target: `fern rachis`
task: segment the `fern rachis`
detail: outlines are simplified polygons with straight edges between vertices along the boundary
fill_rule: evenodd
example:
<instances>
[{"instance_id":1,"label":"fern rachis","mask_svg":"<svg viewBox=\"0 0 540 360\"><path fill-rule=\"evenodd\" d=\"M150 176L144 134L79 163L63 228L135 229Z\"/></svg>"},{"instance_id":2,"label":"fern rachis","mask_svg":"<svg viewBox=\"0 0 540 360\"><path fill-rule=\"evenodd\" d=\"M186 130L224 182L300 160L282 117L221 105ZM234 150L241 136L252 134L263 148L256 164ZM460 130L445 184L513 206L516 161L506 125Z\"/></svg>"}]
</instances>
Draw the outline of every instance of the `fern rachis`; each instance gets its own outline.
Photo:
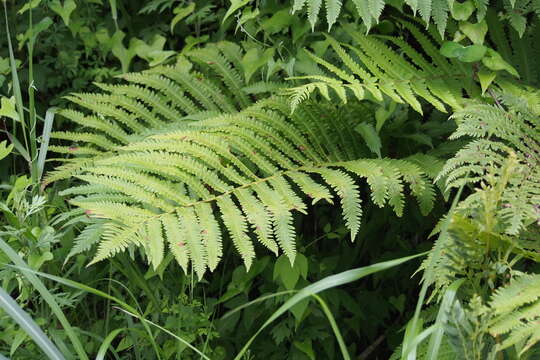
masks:
<instances>
[{"instance_id":1,"label":"fern rachis","mask_svg":"<svg viewBox=\"0 0 540 360\"><path fill-rule=\"evenodd\" d=\"M94 262L105 259L129 247L142 247L154 269L160 264L167 246L185 270L190 263L201 278L207 268L214 269L222 254L222 237L230 238L248 267L255 256L252 234L272 252L282 251L293 263L296 255L295 231L293 225L294 212L306 212L305 198L331 201L335 193L340 199L344 218L354 240L359 229L361 216L359 179L366 178L376 205L390 204L399 216L403 210L405 183L409 185L424 212L429 211L434 202L434 190L426 174L415 164L405 160L383 159L359 159L357 139L347 130L349 126L332 106L304 105L291 115L286 99L278 97L263 99L248 106L243 105L248 98L239 94L196 102L185 99L196 99L199 95L175 80L177 72L190 76L184 68L162 67L138 74L126 74L127 85L103 86L109 95L80 94L70 99L95 115L68 111L62 112L85 126L92 126L92 132L55 134L57 138L85 143L86 147L96 149L96 154L71 160L50 175L46 181L74 176L90 185L71 188L72 203L103 224L103 231ZM221 54L219 72L225 84L235 83L234 89L242 86L239 72L226 73L235 66ZM210 46L196 55L219 52L219 47ZM170 89L182 89L186 97L171 96ZM168 80L159 85L155 73L166 74ZM233 99L228 106L217 105L225 99ZM335 123L313 113L322 112ZM109 194L111 200L104 200L100 194ZM87 116L97 123L84 123ZM213 88L225 88L216 82ZM192 68L182 61L179 66ZM129 101L120 101L125 94ZM199 107L194 114L192 106ZM216 107L225 112L215 112Z\"/></svg>"}]
</instances>

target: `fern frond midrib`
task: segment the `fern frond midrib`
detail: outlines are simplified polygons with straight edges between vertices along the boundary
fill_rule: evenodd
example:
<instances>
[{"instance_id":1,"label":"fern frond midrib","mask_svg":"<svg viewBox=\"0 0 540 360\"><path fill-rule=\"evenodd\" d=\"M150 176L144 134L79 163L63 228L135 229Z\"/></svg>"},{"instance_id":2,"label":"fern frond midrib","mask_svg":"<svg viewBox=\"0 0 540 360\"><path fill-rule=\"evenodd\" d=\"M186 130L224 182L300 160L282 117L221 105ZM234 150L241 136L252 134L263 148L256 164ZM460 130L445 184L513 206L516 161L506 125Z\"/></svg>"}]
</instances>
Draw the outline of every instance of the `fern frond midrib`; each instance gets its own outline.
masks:
<instances>
[{"instance_id":1,"label":"fern frond midrib","mask_svg":"<svg viewBox=\"0 0 540 360\"><path fill-rule=\"evenodd\" d=\"M135 234L144 226L149 222L170 215L175 214L178 208L192 208L202 204L215 202L222 198L226 198L238 191L255 187L260 184L271 182L274 179L283 178L289 174L297 172L315 172L312 170L333 167L342 167L350 162L354 162L356 160L349 160L351 161L329 162L324 162L313 164L306 164L298 167L282 170L269 176L255 180L249 183L238 186L230 190L208 198L181 205L180 207L176 206L170 210L161 212L161 213L148 216L143 220L137 223L137 225L132 227L130 233ZM89 265L93 264L100 260L93 260Z\"/></svg>"}]
</instances>

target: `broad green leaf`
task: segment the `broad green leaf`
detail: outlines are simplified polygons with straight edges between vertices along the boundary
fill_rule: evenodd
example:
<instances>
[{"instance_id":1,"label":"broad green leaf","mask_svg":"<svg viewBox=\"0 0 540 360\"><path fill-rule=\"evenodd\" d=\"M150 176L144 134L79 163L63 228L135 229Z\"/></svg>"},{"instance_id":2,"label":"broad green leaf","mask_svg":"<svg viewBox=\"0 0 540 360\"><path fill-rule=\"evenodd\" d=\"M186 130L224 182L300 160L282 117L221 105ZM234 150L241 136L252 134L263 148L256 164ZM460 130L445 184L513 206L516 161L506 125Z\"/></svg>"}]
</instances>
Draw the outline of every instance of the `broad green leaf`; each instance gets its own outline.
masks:
<instances>
[{"instance_id":1,"label":"broad green leaf","mask_svg":"<svg viewBox=\"0 0 540 360\"><path fill-rule=\"evenodd\" d=\"M311 360L316 360L316 358L315 353L313 349L312 342L310 339L308 339L302 342L298 341L294 341L293 345L298 349L304 353Z\"/></svg>"},{"instance_id":2,"label":"broad green leaf","mask_svg":"<svg viewBox=\"0 0 540 360\"><path fill-rule=\"evenodd\" d=\"M460 55L464 48L464 46L458 43L450 41L445 41L447 42L444 42L440 49L440 53L444 56L450 58L456 58Z\"/></svg>"},{"instance_id":3,"label":"broad green leaf","mask_svg":"<svg viewBox=\"0 0 540 360\"><path fill-rule=\"evenodd\" d=\"M482 59L482 63L488 68L495 71L505 70L515 77L519 77L517 70L504 60L499 53L492 49L487 49L486 55Z\"/></svg>"},{"instance_id":4,"label":"broad green leaf","mask_svg":"<svg viewBox=\"0 0 540 360\"><path fill-rule=\"evenodd\" d=\"M7 141L4 141L0 142L0 160L1 160L10 154L13 149L14 145L12 144L8 145Z\"/></svg>"},{"instance_id":5,"label":"broad green leaf","mask_svg":"<svg viewBox=\"0 0 540 360\"><path fill-rule=\"evenodd\" d=\"M482 90L482 94L486 93L485 92L496 77L496 73L492 71L487 70L483 68L478 72L478 76L481 86Z\"/></svg>"},{"instance_id":6,"label":"broad green leaf","mask_svg":"<svg viewBox=\"0 0 540 360\"><path fill-rule=\"evenodd\" d=\"M128 73L130 65L133 58L136 54L135 43L133 38L130 42L129 48L126 48L123 43L123 39L125 38L125 33L119 30L118 29L110 40L112 45L111 49L114 56L120 60L123 73Z\"/></svg>"},{"instance_id":7,"label":"broad green leaf","mask_svg":"<svg viewBox=\"0 0 540 360\"><path fill-rule=\"evenodd\" d=\"M9 118L19 122L20 120L18 113L16 110L15 105L15 97L8 98L6 97L1 97L0 102L0 116L8 117Z\"/></svg>"},{"instance_id":8,"label":"broad green leaf","mask_svg":"<svg viewBox=\"0 0 540 360\"><path fill-rule=\"evenodd\" d=\"M465 21L471 16L475 9L475 7L472 1L468 0L462 3L458 2L453 2L453 4L451 7L451 11L452 17L456 20L461 21Z\"/></svg>"},{"instance_id":9,"label":"broad green leaf","mask_svg":"<svg viewBox=\"0 0 540 360\"><path fill-rule=\"evenodd\" d=\"M25 5L18 10L17 14L19 14L20 15L29 10L32 9L36 8L40 4L42 0L33 0L29 1L26 1Z\"/></svg>"},{"instance_id":10,"label":"broad green leaf","mask_svg":"<svg viewBox=\"0 0 540 360\"><path fill-rule=\"evenodd\" d=\"M266 33L271 34L275 34L280 32L284 30L288 31L288 27L296 21L299 21L295 16L291 15L288 8L278 11L272 15L269 19L262 21L261 25L261 29L263 29Z\"/></svg>"},{"instance_id":11,"label":"broad green leaf","mask_svg":"<svg viewBox=\"0 0 540 360\"><path fill-rule=\"evenodd\" d=\"M262 52L257 48L253 48L246 52L241 62L245 74L246 82L248 82L254 73L260 68L267 64L273 57L275 48L270 48L263 52Z\"/></svg>"},{"instance_id":12,"label":"broad green leaf","mask_svg":"<svg viewBox=\"0 0 540 360\"><path fill-rule=\"evenodd\" d=\"M177 53L173 51L163 50L166 42L166 38L160 35L156 34L149 43L139 39L132 39L130 42L130 49L133 49L136 55L143 59L147 61L151 67L158 65Z\"/></svg>"},{"instance_id":13,"label":"broad green leaf","mask_svg":"<svg viewBox=\"0 0 540 360\"><path fill-rule=\"evenodd\" d=\"M474 24L467 22L461 22L459 26L460 30L475 44L479 44L480 45L484 43L485 35L487 34L488 28L486 21L484 21Z\"/></svg>"},{"instance_id":14,"label":"broad green leaf","mask_svg":"<svg viewBox=\"0 0 540 360\"><path fill-rule=\"evenodd\" d=\"M280 280L288 291L294 288L300 276L300 273L298 268L294 266L291 266L289 259L285 255L281 255L276 261L273 274L274 280L280 279Z\"/></svg>"},{"instance_id":15,"label":"broad green leaf","mask_svg":"<svg viewBox=\"0 0 540 360\"><path fill-rule=\"evenodd\" d=\"M52 19L49 17L45 17L38 23L33 25L33 27L28 29L23 35L17 35L18 43L19 50L21 50L27 41L31 38L35 40L40 33L45 30L49 28L53 23Z\"/></svg>"},{"instance_id":16,"label":"broad green leaf","mask_svg":"<svg viewBox=\"0 0 540 360\"><path fill-rule=\"evenodd\" d=\"M305 256L301 254L296 254L294 265L292 267L288 257L284 255L280 256L276 261L274 268L273 278L275 280L279 278L287 290L293 289L300 277L306 279L307 275L308 268L308 264L307 260Z\"/></svg>"},{"instance_id":17,"label":"broad green leaf","mask_svg":"<svg viewBox=\"0 0 540 360\"><path fill-rule=\"evenodd\" d=\"M242 16L237 20L236 27L235 31L238 31L240 27L250 20L258 18L260 12L258 8L252 9L251 8L242 12Z\"/></svg>"},{"instance_id":18,"label":"broad green leaf","mask_svg":"<svg viewBox=\"0 0 540 360\"><path fill-rule=\"evenodd\" d=\"M231 4L224 17L222 21L223 24L232 14L233 14L238 10L249 3L251 1L249 0L231 0Z\"/></svg>"},{"instance_id":19,"label":"broad green leaf","mask_svg":"<svg viewBox=\"0 0 540 360\"><path fill-rule=\"evenodd\" d=\"M171 33L173 33L175 26L183 19L192 14L195 9L196 4L192 1L189 5L181 7L181 6L176 7L172 12L177 15L173 18L170 25L170 29Z\"/></svg>"},{"instance_id":20,"label":"broad green leaf","mask_svg":"<svg viewBox=\"0 0 540 360\"><path fill-rule=\"evenodd\" d=\"M512 27L518 32L520 38L521 37L522 37L525 31L527 21L525 17L515 12L511 12L509 19L509 22Z\"/></svg>"},{"instance_id":21,"label":"broad green leaf","mask_svg":"<svg viewBox=\"0 0 540 360\"><path fill-rule=\"evenodd\" d=\"M485 46L481 45L472 45L465 47L458 58L460 61L467 62L467 63L480 61L484 56L486 53L487 49Z\"/></svg>"},{"instance_id":22,"label":"broad green leaf","mask_svg":"<svg viewBox=\"0 0 540 360\"><path fill-rule=\"evenodd\" d=\"M66 26L69 26L70 21L70 17L72 13L76 8L77 6L74 0L64 0L63 4L58 0L52 0L48 5L50 9L59 15L62 19Z\"/></svg>"}]
</instances>

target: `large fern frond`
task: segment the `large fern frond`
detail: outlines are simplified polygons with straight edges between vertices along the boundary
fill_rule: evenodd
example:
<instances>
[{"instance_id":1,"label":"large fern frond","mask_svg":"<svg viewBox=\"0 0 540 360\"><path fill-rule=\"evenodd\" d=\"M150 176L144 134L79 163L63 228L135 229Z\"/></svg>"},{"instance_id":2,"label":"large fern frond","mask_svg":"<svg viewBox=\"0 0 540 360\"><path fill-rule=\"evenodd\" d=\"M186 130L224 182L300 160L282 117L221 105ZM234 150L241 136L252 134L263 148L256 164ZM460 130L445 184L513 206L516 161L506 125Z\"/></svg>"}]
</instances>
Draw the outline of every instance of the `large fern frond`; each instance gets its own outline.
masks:
<instances>
[{"instance_id":1,"label":"large fern frond","mask_svg":"<svg viewBox=\"0 0 540 360\"><path fill-rule=\"evenodd\" d=\"M328 99L333 91L344 104L350 96L361 100L369 98L381 101L384 94L398 103L406 103L422 114L421 98L441 111L446 111L445 104L455 109L460 109L464 91L470 96L478 95L478 89L473 80L473 67L442 56L439 51L440 42L427 32L421 30L414 24L408 21L403 21L403 25L422 46L425 54L420 53L400 37L364 35L351 26L343 27L353 40L354 46L340 43L331 37L326 36L335 56L341 64L339 65L307 52L312 59L330 74L326 76L307 76L294 78L300 80L311 80L311 82L287 90L293 109L317 90L324 97ZM397 47L400 52L396 51L393 47Z\"/></svg>"},{"instance_id":2,"label":"large fern frond","mask_svg":"<svg viewBox=\"0 0 540 360\"><path fill-rule=\"evenodd\" d=\"M293 262L296 252L294 212L306 213L305 199L331 201L338 196L344 219L354 240L361 223L361 191L366 188L377 206L391 205L398 216L403 213L406 185L423 211L428 212L433 205L435 193L429 177L412 161L393 159L361 159L365 155L358 146L359 139L351 133L350 117L341 117L332 105L304 104L291 116L287 98L271 97L252 103L249 98L235 92L242 88L240 72L230 72L234 65L224 54L217 70L210 64L201 65L202 72L180 66L158 68L141 73L125 75L126 84L101 86L110 93L100 94L78 94L69 99L91 111L82 113L66 109L60 113L93 132L55 134L64 141L73 141L96 152L72 158L47 177L47 182L72 176L85 183L68 189L73 204L85 210L86 215L102 222L103 230L94 263L131 247L143 248L150 265L159 266L167 247L185 270L190 264L201 278L206 269L214 270L222 255L222 238L230 238L248 268L256 255L253 238L276 254L280 250ZM181 84L181 77L194 78L198 76L213 89L232 88L233 95L223 90L224 96L218 102L218 94L197 100L200 95ZM228 73L211 82L201 74L214 71ZM202 54L196 53L203 60L208 60ZM66 144L67 151L75 145ZM93 121L86 124L85 117Z\"/></svg>"}]
</instances>

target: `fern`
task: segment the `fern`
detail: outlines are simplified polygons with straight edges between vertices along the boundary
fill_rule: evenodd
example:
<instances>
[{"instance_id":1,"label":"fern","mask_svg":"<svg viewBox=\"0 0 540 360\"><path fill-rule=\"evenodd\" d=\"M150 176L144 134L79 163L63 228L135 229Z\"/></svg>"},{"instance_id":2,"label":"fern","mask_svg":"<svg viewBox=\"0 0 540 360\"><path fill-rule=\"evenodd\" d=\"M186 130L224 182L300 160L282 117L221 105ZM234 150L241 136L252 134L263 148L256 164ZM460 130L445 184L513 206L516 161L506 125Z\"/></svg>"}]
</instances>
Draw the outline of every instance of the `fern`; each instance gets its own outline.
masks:
<instances>
[{"instance_id":1,"label":"fern","mask_svg":"<svg viewBox=\"0 0 540 360\"><path fill-rule=\"evenodd\" d=\"M390 204L398 216L403 213L405 186L408 186L424 213L433 207L435 193L429 177L412 161L392 159L366 159L350 129L351 113L346 118L331 105L304 104L292 115L286 98L268 97L253 103L248 97L238 93L245 85L231 58L220 52L219 66L212 64L189 65L184 60L175 67L161 67L140 73L123 75L126 83L114 86L102 85L110 93L94 94L78 94L69 98L87 111L63 110L62 114L92 131L53 134L62 140L75 141L96 152L70 159L47 177L46 182L71 177L79 178L85 185L78 185L64 192L72 196L71 203L83 209L88 216L101 222L103 231L93 264L131 247L143 248L149 263L155 268L161 263L167 247L185 271L190 264L200 278L207 269L214 270L222 255L222 238L230 238L248 268L256 255L252 237L274 253L281 251L294 263L297 248L293 223L295 212L306 213L305 199L331 201L338 196L344 219L354 241L361 223L360 179L365 179L373 200L379 206ZM198 94L182 84L183 78L201 77L201 83L222 91L221 101L211 95L203 101L196 101ZM219 46L212 45L195 53L198 61L211 52L219 53ZM222 82L206 78L202 73L218 73ZM161 85L155 83L157 73L164 77ZM113 136L111 129L122 135L122 140ZM84 118L91 118L93 123L85 123ZM128 101L119 102L125 95Z\"/></svg>"},{"instance_id":2,"label":"fern","mask_svg":"<svg viewBox=\"0 0 540 360\"><path fill-rule=\"evenodd\" d=\"M507 93L498 100L500 104L506 104L507 108L497 105L475 104L469 106L453 115L458 125L457 131L450 138L470 137L474 139L446 163L438 178L445 177L448 190L469 183L479 183L488 173L499 180L501 196L498 200L500 208L494 208L498 213L498 219L503 220L504 232L510 235L516 235L538 219L537 205L540 201L540 135L538 131L540 111L521 98ZM516 164L512 173L505 177L505 165L509 156L515 157ZM472 195L463 207L471 206L475 202L481 201L480 195ZM540 100L538 92L528 94L533 104Z\"/></svg>"},{"instance_id":3,"label":"fern","mask_svg":"<svg viewBox=\"0 0 540 360\"><path fill-rule=\"evenodd\" d=\"M448 20L452 14L453 1L441 0L405 0L404 3L408 5L414 14L419 13L423 21L429 24L432 21L435 25L441 37L443 37L447 26ZM526 0L522 1L511 1L507 3L501 13L507 18L510 25L519 30L524 29L526 25L526 19L524 15L531 13L535 13L540 16L540 4L535 0ZM387 4L396 6L394 2L387 0L351 0L359 16L368 30L375 24L379 22L382 13ZM292 5L292 13L302 10L305 6L307 10L307 17L313 29L321 12L323 0L293 0ZM335 24L342 9L343 5L341 0L324 0L328 30ZM475 0L474 4L476 12L476 17L478 22L482 21L486 15L489 4L489 0Z\"/></svg>"},{"instance_id":4,"label":"fern","mask_svg":"<svg viewBox=\"0 0 540 360\"><path fill-rule=\"evenodd\" d=\"M329 99L332 90L344 104L350 96L360 100L369 99L382 100L384 94L396 102L410 104L417 112L422 113L422 108L419 98L423 99L441 111L446 111L444 103L455 109L460 109L464 91L472 97L479 92L473 80L473 67L445 58L438 51L440 43L427 33L420 30L412 23L403 20L403 24L423 47L426 54L421 54L400 38L363 35L351 26L344 26L347 33L354 41L354 46L340 43L328 35L327 40L342 65L337 67L334 63L306 52L316 63L326 69L332 76L309 76L292 78L300 80L311 80L310 83L287 89L286 93L290 96L293 109L317 90L324 97ZM405 57L389 46L391 44L398 47Z\"/></svg>"},{"instance_id":5,"label":"fern","mask_svg":"<svg viewBox=\"0 0 540 360\"><path fill-rule=\"evenodd\" d=\"M497 350L500 351L512 346L516 346L519 356L521 356L532 347L540 341L540 275L536 274L534 275L525 275L519 276L511 280L507 286L497 289L489 304L493 312L493 319L490 323L489 331L492 335L497 337L504 336L503 340L497 345Z\"/></svg>"}]
</instances>

